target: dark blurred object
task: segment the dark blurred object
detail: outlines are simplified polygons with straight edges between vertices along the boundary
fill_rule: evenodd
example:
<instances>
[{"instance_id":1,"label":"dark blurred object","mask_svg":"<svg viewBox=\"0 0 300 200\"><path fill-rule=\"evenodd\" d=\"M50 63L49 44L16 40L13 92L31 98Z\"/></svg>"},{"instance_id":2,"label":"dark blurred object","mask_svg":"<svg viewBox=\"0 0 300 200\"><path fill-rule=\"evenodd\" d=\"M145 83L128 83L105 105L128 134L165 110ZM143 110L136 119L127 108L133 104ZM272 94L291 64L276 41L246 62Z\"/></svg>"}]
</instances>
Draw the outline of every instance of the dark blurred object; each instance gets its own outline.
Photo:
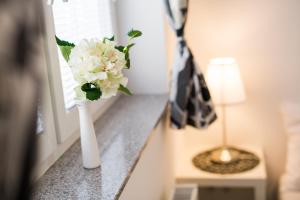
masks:
<instances>
[{"instance_id":1,"label":"dark blurred object","mask_svg":"<svg viewBox=\"0 0 300 200\"><path fill-rule=\"evenodd\" d=\"M42 31L41 27L42 15L42 1L34 0L0 0L0 200L23 199L30 199L33 169L36 152L36 127L37 101L40 95L41 73L40 59L43 59L40 55L42 44Z\"/></svg>"}]
</instances>

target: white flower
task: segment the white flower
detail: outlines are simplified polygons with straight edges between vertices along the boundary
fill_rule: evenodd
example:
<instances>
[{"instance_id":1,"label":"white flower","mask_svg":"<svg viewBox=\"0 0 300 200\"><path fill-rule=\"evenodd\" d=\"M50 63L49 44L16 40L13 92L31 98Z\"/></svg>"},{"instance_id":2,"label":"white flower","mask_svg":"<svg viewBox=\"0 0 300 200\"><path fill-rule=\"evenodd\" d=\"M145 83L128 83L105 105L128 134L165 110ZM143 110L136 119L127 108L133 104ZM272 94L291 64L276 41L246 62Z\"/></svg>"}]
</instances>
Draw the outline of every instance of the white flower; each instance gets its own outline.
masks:
<instances>
[{"instance_id":1,"label":"white flower","mask_svg":"<svg viewBox=\"0 0 300 200\"><path fill-rule=\"evenodd\" d=\"M124 77L122 70L126 67L126 63L125 54L116 49L114 41L105 40L105 42L95 39L87 40L85 39L73 48L70 55L68 63L70 66L75 80L78 82L79 86L75 89L77 97L78 98L82 99L84 94L80 89L80 86L86 83L93 83L97 85L100 89L102 93L101 98L109 98L116 95L118 91L120 84L126 86L128 81L126 77Z\"/></svg>"},{"instance_id":2,"label":"white flower","mask_svg":"<svg viewBox=\"0 0 300 200\"><path fill-rule=\"evenodd\" d=\"M103 80L107 79L107 72L99 72L97 73L86 73L84 76L85 80L89 81L87 82L92 82L98 80Z\"/></svg>"},{"instance_id":3,"label":"white flower","mask_svg":"<svg viewBox=\"0 0 300 200\"><path fill-rule=\"evenodd\" d=\"M102 93L102 98L106 99L116 95L118 91L120 84L121 84L124 86L126 86L128 81L128 79L121 74L117 76L113 75L114 74L109 74L108 79L103 80L99 80L98 83L100 86Z\"/></svg>"}]
</instances>

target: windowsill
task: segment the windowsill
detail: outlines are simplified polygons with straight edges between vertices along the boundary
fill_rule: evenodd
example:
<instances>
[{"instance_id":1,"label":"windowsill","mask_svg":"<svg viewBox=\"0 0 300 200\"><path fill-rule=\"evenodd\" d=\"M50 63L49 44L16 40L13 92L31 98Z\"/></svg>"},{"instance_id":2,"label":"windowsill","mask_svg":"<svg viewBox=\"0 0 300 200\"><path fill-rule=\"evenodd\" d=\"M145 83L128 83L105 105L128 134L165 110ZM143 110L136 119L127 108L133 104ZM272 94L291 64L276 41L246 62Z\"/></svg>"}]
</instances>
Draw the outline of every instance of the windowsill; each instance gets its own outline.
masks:
<instances>
[{"instance_id":1,"label":"windowsill","mask_svg":"<svg viewBox=\"0 0 300 200\"><path fill-rule=\"evenodd\" d=\"M117 199L120 195L141 155L144 148L150 136L164 112L167 101L167 95L137 95L130 97L120 97L99 120L95 121L95 127L98 143L101 153L101 167L95 169L89 170L82 168L82 161L80 145L80 141L78 139L70 148L38 181L38 186L33 195L33 199L95 199L108 200Z\"/></svg>"}]
</instances>

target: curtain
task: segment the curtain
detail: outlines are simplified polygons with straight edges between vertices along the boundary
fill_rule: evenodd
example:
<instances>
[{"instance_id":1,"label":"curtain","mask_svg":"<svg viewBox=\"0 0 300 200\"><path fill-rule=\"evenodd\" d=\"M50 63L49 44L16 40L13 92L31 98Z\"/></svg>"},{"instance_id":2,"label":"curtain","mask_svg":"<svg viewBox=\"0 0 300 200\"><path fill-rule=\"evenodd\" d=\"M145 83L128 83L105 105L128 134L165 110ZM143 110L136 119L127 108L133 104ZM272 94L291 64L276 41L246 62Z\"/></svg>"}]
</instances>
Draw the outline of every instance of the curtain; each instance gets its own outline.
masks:
<instances>
[{"instance_id":1,"label":"curtain","mask_svg":"<svg viewBox=\"0 0 300 200\"><path fill-rule=\"evenodd\" d=\"M30 199L32 184L33 167L35 162L36 144L36 134L37 104L40 97L41 79L41 59L43 58L40 53L43 46L41 38L42 34L42 28L39 20L43 21L41 13L42 9L40 3L43 1L37 0L0 0L0 92L0 190L0 200Z\"/></svg>"},{"instance_id":2,"label":"curtain","mask_svg":"<svg viewBox=\"0 0 300 200\"><path fill-rule=\"evenodd\" d=\"M184 30L188 12L188 0L164 0L167 15L171 25L177 37L177 43L175 61L175 66L173 67L172 78L172 85L170 98L171 104L171 121L173 126L180 129L185 127L187 124L197 128L205 128L215 121L217 117L211 99L210 94L203 75L200 71L194 60L193 55L184 38Z\"/></svg>"}]
</instances>

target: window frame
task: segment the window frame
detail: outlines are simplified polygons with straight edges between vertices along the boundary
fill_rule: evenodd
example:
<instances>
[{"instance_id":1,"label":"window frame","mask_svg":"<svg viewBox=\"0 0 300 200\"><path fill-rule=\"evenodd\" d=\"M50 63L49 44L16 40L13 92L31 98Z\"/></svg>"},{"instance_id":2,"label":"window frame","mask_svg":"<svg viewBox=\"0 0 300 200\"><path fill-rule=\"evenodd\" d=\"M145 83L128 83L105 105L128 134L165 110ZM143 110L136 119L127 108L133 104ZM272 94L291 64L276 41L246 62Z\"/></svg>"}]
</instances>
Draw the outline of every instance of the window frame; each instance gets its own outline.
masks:
<instances>
[{"instance_id":1,"label":"window frame","mask_svg":"<svg viewBox=\"0 0 300 200\"><path fill-rule=\"evenodd\" d=\"M47 50L45 44L45 37L43 37L41 43L42 46L41 51L41 74L43 82L42 81L41 97L42 97L40 102L41 104L41 117L43 122L42 126L43 130L41 132L37 133L37 141L39 148L40 146L38 153L37 151L38 157L38 163L40 164L46 161L49 157L55 150L57 147L57 139L55 133L55 126L54 119L53 110L50 93L50 88L48 76L48 65L47 58L46 53L47 55Z\"/></svg>"}]
</instances>

